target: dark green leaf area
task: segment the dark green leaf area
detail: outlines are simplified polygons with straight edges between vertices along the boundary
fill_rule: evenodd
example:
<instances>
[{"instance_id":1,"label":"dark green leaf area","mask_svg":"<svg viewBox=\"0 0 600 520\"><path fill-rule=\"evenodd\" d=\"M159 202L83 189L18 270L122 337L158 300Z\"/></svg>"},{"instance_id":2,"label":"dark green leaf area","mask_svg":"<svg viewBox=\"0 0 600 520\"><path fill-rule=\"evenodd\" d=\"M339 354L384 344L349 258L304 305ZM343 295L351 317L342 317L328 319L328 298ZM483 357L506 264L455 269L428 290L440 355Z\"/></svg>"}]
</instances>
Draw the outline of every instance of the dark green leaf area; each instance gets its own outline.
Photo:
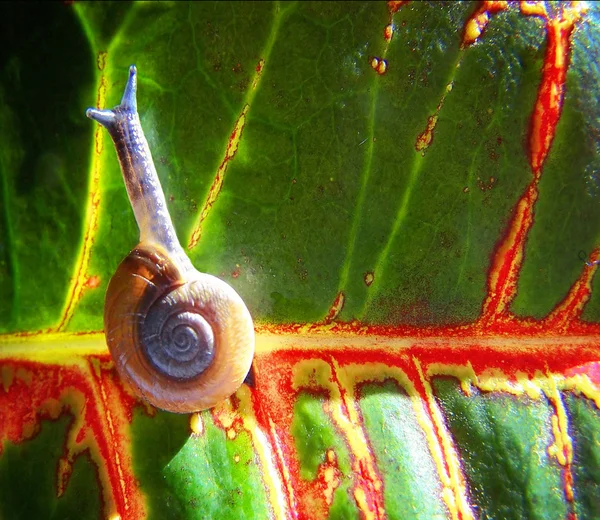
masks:
<instances>
[{"instance_id":1,"label":"dark green leaf area","mask_svg":"<svg viewBox=\"0 0 600 520\"><path fill-rule=\"evenodd\" d=\"M83 28L89 40L93 50L107 50L111 42L121 29L123 25L128 23L132 14L135 10L136 3L128 0L121 1L101 2L84 2L76 3L73 7L78 14L83 15L81 18Z\"/></svg>"},{"instance_id":2,"label":"dark green leaf area","mask_svg":"<svg viewBox=\"0 0 600 520\"><path fill-rule=\"evenodd\" d=\"M210 412L201 413L204 430L200 435L190 435L189 416L158 412L153 418L136 411L132 424L132 444L134 469L140 483L140 487L146 497L149 518L159 519L167 518L214 519L264 518L270 517L268 501L262 482L261 473L249 434L245 432L238 433L232 441L227 437L225 431L214 424Z\"/></svg>"},{"instance_id":3,"label":"dark green leaf area","mask_svg":"<svg viewBox=\"0 0 600 520\"><path fill-rule=\"evenodd\" d=\"M264 50L274 30L274 5L267 2L233 4L225 5L213 2L175 2L166 9L163 5L151 4L136 9L135 20L114 43L114 50L110 57L115 81L115 101L119 98L127 76L126 71L131 62L137 62L140 75L140 83L138 103L142 122L180 239L186 245L218 170L226 155L229 139L252 90L251 82ZM150 45L153 53L145 52Z\"/></svg>"},{"instance_id":4,"label":"dark green leaf area","mask_svg":"<svg viewBox=\"0 0 600 520\"><path fill-rule=\"evenodd\" d=\"M360 391L360 408L369 441L375 456L378 469L383 479L385 508L389 519L421 519L448 518L448 513L442 499L442 487L435 464L429 450L426 437L417 419L411 399L395 382L388 381L382 384L371 384L363 386Z\"/></svg>"},{"instance_id":5,"label":"dark green leaf area","mask_svg":"<svg viewBox=\"0 0 600 520\"><path fill-rule=\"evenodd\" d=\"M99 287L85 289L66 330L76 331L102 330L104 326L103 319L103 312L106 290L109 282L121 262L139 242L139 232L129 200L125 191L122 176L118 166L117 159L108 135L105 135L104 147L108 148L106 162L107 166L102 169L101 185L109 187L103 189L102 199L104 204L102 213L92 250L89 266L88 273L99 278Z\"/></svg>"},{"instance_id":6,"label":"dark green leaf area","mask_svg":"<svg viewBox=\"0 0 600 520\"><path fill-rule=\"evenodd\" d=\"M2 3L0 8L0 182L0 309L8 310L0 314L0 332L12 330L34 330L54 325L60 315L81 239L85 195L88 181L89 157L92 129L84 117L85 106L94 100L89 49L73 10L59 3Z\"/></svg>"},{"instance_id":7,"label":"dark green leaf area","mask_svg":"<svg viewBox=\"0 0 600 520\"><path fill-rule=\"evenodd\" d=\"M596 101L600 93L600 69L590 65L594 60L581 49L580 38L587 42L588 32L597 30L590 24L583 24L574 33L572 61L567 77L565 98L561 117L551 149L543 169L542 179L539 184L539 197L535 209L535 223L528 237L523 266L519 277L518 294L513 305L514 312L526 316L542 317L550 312L567 294L569 289L582 272L584 264L578 257L580 250L588 254L599 244L600 236L595 226L583 224L600 221L600 192L597 175L600 167L598 137L600 111L589 102L592 95ZM600 300L595 296L586 308L586 317L594 319L600 315Z\"/></svg>"},{"instance_id":8,"label":"dark green leaf area","mask_svg":"<svg viewBox=\"0 0 600 520\"><path fill-rule=\"evenodd\" d=\"M575 510L578 519L589 519L600 518L600 413L593 401L570 393L565 393L565 402L569 415L569 434L573 440L574 456L573 470L574 484Z\"/></svg>"},{"instance_id":9,"label":"dark green leaf area","mask_svg":"<svg viewBox=\"0 0 600 520\"><path fill-rule=\"evenodd\" d=\"M458 48L456 10L465 15L468 6L449 7L448 11L420 3L405 10L408 18L397 23L398 30L410 32L393 39L388 56L389 72L381 77L370 68L372 56L384 56L385 44L380 31L387 18L383 4L340 4L321 13L302 3L282 21L281 38L274 47L252 106L239 154L227 175L230 196L223 192L208 221L204 243L199 244L198 263L214 262L213 272L220 265L228 266L224 273L233 272L236 264L241 265L240 276L233 282L259 317L276 321L315 321L323 318L340 289L347 295L343 320L357 315L353 308L365 305L364 266L353 268L355 259L367 254L376 257L394 221L401 184L407 179L398 173L398 161L406 162L405 149L414 155L414 142L444 90ZM258 176L255 167L257 160L261 166ZM224 244L225 248L214 248L214 244ZM449 58L443 53L450 45Z\"/></svg>"},{"instance_id":10,"label":"dark green leaf area","mask_svg":"<svg viewBox=\"0 0 600 520\"><path fill-rule=\"evenodd\" d=\"M597 20L600 15L600 4L594 2L589 4L591 16L578 30L573 38L572 71L579 81L578 87L575 91L577 105L584 119L586 136L585 141L587 150L593 153L587 157L592 161L585 165L583 172L579 171L574 172L575 177L583 173L586 195L583 199L584 208L581 222L589 222L597 219L596 212L600 206L600 104L598 104L600 79L600 25ZM600 321L600 280L596 275L592 288L591 299L584 309L583 318L592 321ZM581 226L582 229L588 229L585 238L594 237L590 242L581 244L580 249L588 254L600 244L600 235L592 230L593 226Z\"/></svg>"},{"instance_id":11,"label":"dark green leaf area","mask_svg":"<svg viewBox=\"0 0 600 520\"><path fill-rule=\"evenodd\" d=\"M355 500L351 496L352 475L353 473L346 445L323 408L326 402L326 397L301 391L294 406L294 417L291 430L295 440L295 445L300 467L300 475L302 479L311 481L316 479L320 465L326 463L328 450L333 450L341 476L341 482L335 492L329 514L329 518L344 519L359 518ZM339 405L334 402L333 406Z\"/></svg>"},{"instance_id":12,"label":"dark green leaf area","mask_svg":"<svg viewBox=\"0 0 600 520\"><path fill-rule=\"evenodd\" d=\"M136 409L131 427L133 467L139 481L140 488L146 497L149 515L158 518L166 518L180 516L185 510L185 504L177 489L169 485L165 486L165 478L163 471L189 440L190 436L189 420L187 416L158 411L152 419Z\"/></svg>"},{"instance_id":13,"label":"dark green leaf area","mask_svg":"<svg viewBox=\"0 0 600 520\"><path fill-rule=\"evenodd\" d=\"M3 443L0 461L0 517L4 520L39 519L72 520L101 518L102 512L101 492L97 479L97 471L87 453L77 456L64 493L61 497L57 497L59 460L65 456L65 440L73 421L72 417L63 416L55 421L42 421L39 431L35 437L21 444Z\"/></svg>"},{"instance_id":14,"label":"dark green leaf area","mask_svg":"<svg viewBox=\"0 0 600 520\"><path fill-rule=\"evenodd\" d=\"M212 272L222 270L228 278L239 263L239 278L230 280L259 319L274 321L317 321L324 317L337 293L341 266L345 258L347 238L358 190L361 166L368 138L369 90L374 88L377 75L369 66L370 56L381 55L383 44L382 29L388 17L385 4L335 3L319 5L301 2L283 16L253 102L250 106L247 123L237 156L228 170L225 186L207 221L205 235L194 254L197 265L209 265Z\"/></svg>"},{"instance_id":15,"label":"dark green leaf area","mask_svg":"<svg viewBox=\"0 0 600 520\"><path fill-rule=\"evenodd\" d=\"M237 9L211 2L193 3L135 3L122 20L114 20L120 28L112 40L106 56L107 106L116 106L120 101L127 78L127 68L134 62L139 70L138 105L142 125L149 143L157 170L180 241L185 246L216 174L226 154L229 138L246 102L245 98L251 90L250 82L272 29L273 5L268 3L237 4ZM130 205L114 150L108 134L104 131L104 150L101 162L100 200L99 213L101 217L93 245L89 271L100 278L100 287L85 292L70 326L71 330L102 329L101 311L105 289L120 261L139 241L139 233ZM101 14L84 6L76 10L83 24L93 26ZM201 261L196 263L201 270L209 271L211 266ZM218 240L211 248L213 256L215 246L230 250ZM223 266L218 265L211 273L223 275ZM97 47L96 52L107 50Z\"/></svg>"},{"instance_id":16,"label":"dark green leaf area","mask_svg":"<svg viewBox=\"0 0 600 520\"><path fill-rule=\"evenodd\" d=\"M415 192L423 183L423 158L415 149L417 136L423 132L455 73L459 51L460 27L470 8L468 4L443 5L432 3L414 3L399 11L394 17L395 33L387 51L388 70L383 77L371 72L371 84L364 108L366 142L361 147L361 156L356 165L356 197L351 208L350 219L352 224L346 235L339 286L346 294L346 302L342 315L343 319L366 318L371 321L404 322L412 320L408 317L388 314L406 302L414 302L414 294L402 294L403 285L410 277L409 273L402 282L391 272L399 268L402 261L398 251L403 238L410 236L418 241L420 237L413 234L423 223L416 224L407 221L407 217L418 211L420 204ZM373 273L376 279L369 288L364 281L365 273ZM389 293L393 293L395 301L392 306L386 300ZM416 293L424 293L424 287L416 280L418 287ZM420 244L413 243L413 253L421 250Z\"/></svg>"},{"instance_id":17,"label":"dark green leaf area","mask_svg":"<svg viewBox=\"0 0 600 520\"><path fill-rule=\"evenodd\" d=\"M447 425L456 445L468 483L468 493L480 519L561 519L566 517L567 509L561 477L561 468L555 460L549 458L547 451L552 444L551 408L545 400L518 399L499 393L479 393L475 391L468 398L455 380L448 378L435 378L434 383L435 394L446 418Z\"/></svg>"},{"instance_id":18,"label":"dark green leaf area","mask_svg":"<svg viewBox=\"0 0 600 520\"><path fill-rule=\"evenodd\" d=\"M543 33L539 24L530 18L522 18L515 8L494 17L480 42L463 50L459 47L462 27L447 9L433 7L419 14L420 24L408 21L406 27L421 28L406 39L392 40L390 52L389 90L383 87L378 99L377 126L390 142L374 157L373 176L365 207L366 216L361 225L362 235L356 242L362 246L354 257L362 260L351 279L357 292L347 294L347 312L371 322L423 324L470 322L478 317L485 294L487 266L507 224L512 209L531 177L524 142L535 97L543 55ZM422 152L416 151L417 137L427 130L428 117L439 117L433 132L431 145ZM373 272L374 283L367 287L359 273ZM364 302L352 312L354 303L360 293L366 294ZM511 53L502 51L509 40ZM407 85L406 76L414 80ZM426 22L434 27L421 27Z\"/></svg>"}]
</instances>

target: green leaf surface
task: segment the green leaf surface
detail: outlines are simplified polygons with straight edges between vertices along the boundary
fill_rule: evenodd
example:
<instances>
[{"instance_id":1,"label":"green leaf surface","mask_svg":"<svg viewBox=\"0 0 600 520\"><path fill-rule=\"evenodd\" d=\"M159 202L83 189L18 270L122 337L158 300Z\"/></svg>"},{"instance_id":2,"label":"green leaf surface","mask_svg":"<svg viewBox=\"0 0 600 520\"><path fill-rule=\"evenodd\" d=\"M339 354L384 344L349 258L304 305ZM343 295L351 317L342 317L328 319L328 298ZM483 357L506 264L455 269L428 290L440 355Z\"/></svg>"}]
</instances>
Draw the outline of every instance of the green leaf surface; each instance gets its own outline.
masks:
<instances>
[{"instance_id":1,"label":"green leaf surface","mask_svg":"<svg viewBox=\"0 0 600 520\"><path fill-rule=\"evenodd\" d=\"M148 497L148 515L152 518L233 518L242 510L251 518L266 518L269 512L265 491L260 484L260 476L252 455L253 451L247 433L233 440L228 440L224 431L206 423L205 435L199 437L189 436L188 417L161 412L153 418L138 413L132 424L132 443L135 471L141 476L140 487Z\"/></svg>"},{"instance_id":2,"label":"green leaf surface","mask_svg":"<svg viewBox=\"0 0 600 520\"><path fill-rule=\"evenodd\" d=\"M474 8L468 3L415 3L399 10L393 19L396 32L387 52L381 32L387 16L385 4L336 3L230 4L178 3L82 4L72 7L5 7L7 25L2 86L3 148L3 264L9 283L1 298L6 314L0 325L5 331L47 328L59 320L85 232L86 189L91 189L94 125L81 116L105 78L107 106L118 104L129 64L136 63L140 72L139 102L141 117L180 239L186 245L226 153L229 138L245 106L249 107L239 147L226 172L223 188L203 224L201 241L190 253L196 266L233 282L259 322L309 322L323 320L340 290L346 295L341 320L359 319L377 323L438 324L465 323L477 318L486 292L487 264L521 193L531 178L526 141L545 49L545 32L542 19L522 16L516 7L497 14L479 44L461 49L459 31ZM573 65L569 71L564 111L540 186L540 199L513 308L520 315L542 317L562 299L582 267L576 253L593 249L597 231L580 223L599 218L600 207L585 186L596 157L580 85L587 63L577 40L594 27L575 31ZM100 163L98 222L87 272L99 278L99 287L84 292L69 324L70 330L100 330L104 289L118 263L136 243L137 232L112 148L105 136ZM442 103L431 147L423 154L415 149L416 138ZM370 68L370 58L387 53L388 71L382 77ZM32 15L36 19L56 17L56 23L27 26ZM43 253L56 270L39 270L38 257ZM254 88L259 60L266 62ZM55 42L39 53L40 40ZM585 313L597 314L594 298ZM365 285L365 274L374 273L373 284Z\"/></svg>"},{"instance_id":3,"label":"green leaf surface","mask_svg":"<svg viewBox=\"0 0 600 520\"><path fill-rule=\"evenodd\" d=\"M100 517L101 503L100 491L97 486L95 470L88 456L79 457L73 466L68 486L62 495L57 496L57 469L60 465L64 441L71 418L65 416L54 422L45 421L34 439L23 445L5 445L0 460L0 517L7 520L28 518L69 519L95 519Z\"/></svg>"},{"instance_id":4,"label":"green leaf surface","mask_svg":"<svg viewBox=\"0 0 600 520\"><path fill-rule=\"evenodd\" d=\"M351 500L349 488L351 483L350 478L352 471L346 446L337 433L334 426L323 410L323 405L326 400L321 396L314 396L307 393L299 395L294 407L294 421L292 425L292 434L296 440L296 446L300 468L300 475L303 480L309 481L316 480L319 466L327 461L327 450L333 450L336 454L339 469L341 473L342 484L335 490L332 506L330 510L330 518L359 518L355 503Z\"/></svg>"},{"instance_id":5,"label":"green leaf surface","mask_svg":"<svg viewBox=\"0 0 600 520\"><path fill-rule=\"evenodd\" d=\"M586 519L600 516L599 283L585 262L600 244L600 213L599 6L590 2L571 36L563 107L539 180L521 257L514 267L515 295L504 295L507 310L493 323L483 321L486 300L494 295L494 267L518 217L518 205L534 179L531 163L532 121L549 49L548 20L524 13L518 3L488 14L489 22L475 43L463 44L468 23L483 5L479 2L410 2L396 10L384 2L171 2L0 3L0 518L336 518ZM258 348L252 380L225 404L191 417L150 410L121 387L101 341L88 333L102 330L105 289L118 265L140 239L113 145L106 132L84 116L86 108L118 105L131 63L137 65L139 113L178 236L196 268L228 281L244 299L257 325ZM565 326L543 321L579 289L579 298ZM568 4L547 4L548 17L555 19ZM374 70L373 59L387 62L384 75ZM386 25L393 24L392 40L383 38Z\"/></svg>"},{"instance_id":6,"label":"green leaf surface","mask_svg":"<svg viewBox=\"0 0 600 520\"><path fill-rule=\"evenodd\" d=\"M593 518L600 515L600 434L598 427L598 410L594 405L579 397L572 395L567 395L565 403L571 415L572 433L574 439L576 467L574 477L576 489L575 495L577 515L583 518Z\"/></svg>"},{"instance_id":7,"label":"green leaf surface","mask_svg":"<svg viewBox=\"0 0 600 520\"><path fill-rule=\"evenodd\" d=\"M432 457L408 395L390 381L382 385L369 385L362 388L361 410L373 449L384 478L386 511L391 518L413 518L425 519L446 518L448 513L441 498L442 486Z\"/></svg>"},{"instance_id":8,"label":"green leaf surface","mask_svg":"<svg viewBox=\"0 0 600 520\"><path fill-rule=\"evenodd\" d=\"M475 507L481 519L504 518L532 518L540 519L565 518L567 511L566 501L555 492L561 485L560 466L548 456L547 451L552 442L550 435L550 407L542 401L537 402L523 398L518 401L510 397L494 395L464 396L458 385L448 380L435 380L436 392L463 461ZM511 482L511 487L504 486L504 482Z\"/></svg>"}]
</instances>

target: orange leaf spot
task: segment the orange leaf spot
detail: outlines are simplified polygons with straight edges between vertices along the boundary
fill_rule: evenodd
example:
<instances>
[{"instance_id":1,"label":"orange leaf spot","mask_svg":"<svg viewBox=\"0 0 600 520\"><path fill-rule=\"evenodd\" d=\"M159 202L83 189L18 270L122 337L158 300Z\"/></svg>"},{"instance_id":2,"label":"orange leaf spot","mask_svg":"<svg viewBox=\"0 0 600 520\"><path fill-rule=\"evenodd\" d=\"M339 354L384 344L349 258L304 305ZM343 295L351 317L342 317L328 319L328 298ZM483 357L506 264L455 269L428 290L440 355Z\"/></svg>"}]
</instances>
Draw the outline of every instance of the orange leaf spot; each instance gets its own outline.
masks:
<instances>
[{"instance_id":1,"label":"orange leaf spot","mask_svg":"<svg viewBox=\"0 0 600 520\"><path fill-rule=\"evenodd\" d=\"M508 8L508 2L491 0L492 1L483 1L478 9L466 20L463 32L463 39L462 46L464 47L475 43L487 26L490 19L490 15L504 10Z\"/></svg>"}]
</instances>

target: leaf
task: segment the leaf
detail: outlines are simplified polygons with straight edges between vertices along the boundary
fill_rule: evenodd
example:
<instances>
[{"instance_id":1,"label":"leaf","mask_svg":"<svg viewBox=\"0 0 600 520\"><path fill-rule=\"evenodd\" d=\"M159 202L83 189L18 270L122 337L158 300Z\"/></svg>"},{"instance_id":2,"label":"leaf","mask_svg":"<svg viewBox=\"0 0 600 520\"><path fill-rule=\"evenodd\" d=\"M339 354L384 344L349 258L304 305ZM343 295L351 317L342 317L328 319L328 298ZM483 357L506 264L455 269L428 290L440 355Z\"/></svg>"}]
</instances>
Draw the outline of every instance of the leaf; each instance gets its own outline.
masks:
<instances>
[{"instance_id":1,"label":"leaf","mask_svg":"<svg viewBox=\"0 0 600 520\"><path fill-rule=\"evenodd\" d=\"M2 6L0 98L0 348L2 389L0 393L0 518L84 517L137 518L590 518L600 515L598 336L598 217L598 10L595 4L390 2L386 3L77 3ZM179 237L197 268L224 278L243 296L255 319L258 337L253 381L215 409L186 417L157 411L137 400L119 381L104 343L102 314L105 289L120 260L136 245L138 234L113 149L104 130L83 117L87 106L116 106L132 62L138 66L140 116Z\"/></svg>"}]
</instances>

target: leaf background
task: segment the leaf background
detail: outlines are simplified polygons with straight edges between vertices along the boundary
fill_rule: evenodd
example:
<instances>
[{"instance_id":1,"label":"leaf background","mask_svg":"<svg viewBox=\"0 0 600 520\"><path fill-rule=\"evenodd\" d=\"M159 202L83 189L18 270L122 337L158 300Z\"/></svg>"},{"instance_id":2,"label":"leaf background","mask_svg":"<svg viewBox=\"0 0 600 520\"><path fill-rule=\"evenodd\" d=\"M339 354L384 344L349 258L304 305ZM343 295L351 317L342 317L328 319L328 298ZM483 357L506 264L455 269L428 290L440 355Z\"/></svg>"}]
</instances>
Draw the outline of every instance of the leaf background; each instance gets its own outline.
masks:
<instances>
[{"instance_id":1,"label":"leaf background","mask_svg":"<svg viewBox=\"0 0 600 520\"><path fill-rule=\"evenodd\" d=\"M476 322L486 298L490 265L530 178L528 135L547 43L544 20L522 15L516 5L494 16L479 42L461 49L462 27L479 4L412 2L393 15L394 37L388 45L382 34L392 15L385 3L164 3L7 4L1 8L0 157L2 208L0 219L0 332L52 330L71 332L101 331L104 292L112 271L136 243L138 234L111 143L83 115L98 100L110 107L118 104L131 62L139 67L139 111L180 241L188 244L220 167L225 166L223 187L202 225L201 240L189 253L196 267L228 280L243 297L260 327L324 322L340 292L345 297L338 321L384 326L449 327ZM592 252L598 243L598 142L596 9L594 5L574 33L562 115L540 182L534 224L528 236L516 296L509 309L519 318L544 318L563 300L583 270L578 251ZM560 485L562 469L545 459L542 475L517 481L529 448L521 443L540 430L533 452L544 458L551 440L552 405L493 394L466 399L453 381L435 385L450 431L460 449L473 503L493 517L565 515L574 507L581 516L593 510L598 480L592 465L575 465L582 492L576 507L559 495L535 495ZM190 438L187 421L158 413L151 418L136 408L130 434L133 466L149 508L157 517L193 515L192 500L216 515L225 500L230 516L251 509L258 519L273 510L252 439L248 432L227 444L217 416L205 416L205 437ZM342 479L329 514L347 519L359 513L351 492L354 457L324 408L331 397L313 390L289 397L294 416L290 424L300 476L314 481L328 449L334 446ZM383 428L391 417L410 415L405 390L389 382L386 392L377 383L363 388L359 406L374 456L383 467L385 439L394 438L392 461L407 459L402 468L419 466L406 447L429 452L417 417ZM56 458L47 450L69 431L63 418L47 423L24 452L6 447L2 460L8 470L23 465L22 479L14 478L11 489L30 482L31 467L10 460L11 454L34 465ZM415 476L420 491L404 499L425 517L449 514L431 459ZM598 411L574 397L565 398L573 415L576 458L592 450ZM61 503L91 512L103 509L74 490L91 490L92 461L75 470ZM383 470L386 482L385 506L391 518L407 513L396 490L408 490L412 481ZM506 476L482 467L477 459L491 443L496 464L507 446ZM431 145L423 153L414 146L433 114L439 114ZM595 280L582 318L595 324L600 310ZM529 484L537 499L509 513L516 492ZM230 138L243 114L245 125L234 156L226 160ZM175 433L155 462L148 456L167 431ZM371 69L371 59L385 56L389 68L383 76ZM54 462L49 463L42 489L53 486ZM250 460L244 471L231 462L234 452ZM207 485L197 483L215 468L220 468ZM251 489L261 497L251 505L247 498ZM53 501L40 494L40 509ZM17 515L18 502L3 509ZM240 499L230 498L235 489L244 489ZM403 436L422 435L410 444ZM185 457L201 464L195 470ZM325 346L317 358L327 359ZM497 417L506 408L510 418Z\"/></svg>"},{"instance_id":2,"label":"leaf background","mask_svg":"<svg viewBox=\"0 0 600 520\"><path fill-rule=\"evenodd\" d=\"M395 14L396 33L386 52L382 30L389 16L385 4L275 5L111 4L106 7L94 3L75 5L73 9L6 7L3 125L4 202L3 247L7 286L2 297L4 331L43 329L58 322L86 232L86 190L92 189L94 129L80 114L95 100L103 78L108 107L118 103L129 63L136 62L140 71L140 112L181 241L187 243L226 151L228 140L245 106L249 105L239 149L227 169L223 189L203 225L202 239L190 254L200 268L234 281L260 322L315 322L323 319L340 290L347 296L340 319L381 323L438 324L469 323L478 317L486 291L486 277L493 251L529 178L527 135L545 49L543 20L521 15L515 7L497 15L479 44L460 51L459 29L474 8L469 3L434 6L418 3ZM589 223L598 217L598 205L588 186L595 171L594 116L586 116L589 94L578 86L588 70L584 44L576 38L590 30L577 30L563 114L540 187L540 197L513 308L517 315L543 317L562 299L582 269L576 253L593 249L598 233ZM98 288L85 292L69 326L73 330L99 330L104 289L117 264L135 244L137 235L113 152L105 139L106 149L100 157L98 222L87 272L100 278ZM422 157L415 149L415 141L446 92L431 146ZM382 77L370 68L370 58L387 53L389 71ZM58 16L57 23L24 31L34 11L36 19ZM38 259L42 250L54 269L38 272ZM266 65L253 89L257 64L267 56ZM595 317L598 311L595 298L586 308L586 316ZM374 284L367 288L364 276L374 271Z\"/></svg>"}]
</instances>

